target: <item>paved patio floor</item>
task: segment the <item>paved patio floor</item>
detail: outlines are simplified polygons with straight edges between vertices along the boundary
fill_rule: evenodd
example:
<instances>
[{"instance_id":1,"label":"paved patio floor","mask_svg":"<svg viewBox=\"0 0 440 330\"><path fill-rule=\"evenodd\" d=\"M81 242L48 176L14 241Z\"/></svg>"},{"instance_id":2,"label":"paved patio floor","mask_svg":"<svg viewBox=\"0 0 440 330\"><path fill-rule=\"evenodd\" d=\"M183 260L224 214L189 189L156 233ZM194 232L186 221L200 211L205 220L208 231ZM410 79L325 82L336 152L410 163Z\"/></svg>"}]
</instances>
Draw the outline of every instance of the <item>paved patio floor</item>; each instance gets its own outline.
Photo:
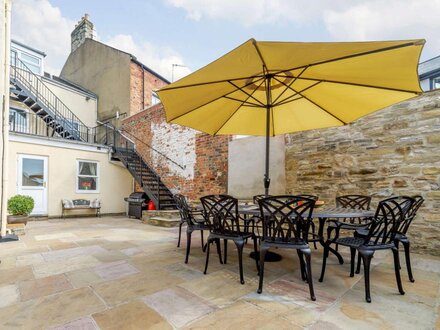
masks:
<instances>
[{"instance_id":1,"label":"paved patio floor","mask_svg":"<svg viewBox=\"0 0 440 330\"><path fill-rule=\"evenodd\" d=\"M257 275L254 261L248 257L250 243L245 258L245 286L239 283L237 258L235 247L230 245L227 265L220 265L216 256L212 253L208 274L203 276L204 256L200 247L199 235L195 232L189 264L184 264L185 238L181 247L176 249L177 230L154 227L123 217L104 217L30 222L19 242L3 243L0 247L0 328L5 329L210 329L369 329L440 329L439 313L440 259L413 254L413 266L416 283L409 283L403 262L402 273L405 295L399 295L396 287L391 255L378 253L373 260L372 279L372 304L364 301L364 283L361 275L349 278L349 264L340 265L330 256L324 284L317 281L321 263L322 249L312 250L313 275L317 301L310 301L307 284L300 280L298 259L295 252L278 250L284 256L281 262L267 263L264 291L261 295L257 295Z\"/></svg>"}]
</instances>

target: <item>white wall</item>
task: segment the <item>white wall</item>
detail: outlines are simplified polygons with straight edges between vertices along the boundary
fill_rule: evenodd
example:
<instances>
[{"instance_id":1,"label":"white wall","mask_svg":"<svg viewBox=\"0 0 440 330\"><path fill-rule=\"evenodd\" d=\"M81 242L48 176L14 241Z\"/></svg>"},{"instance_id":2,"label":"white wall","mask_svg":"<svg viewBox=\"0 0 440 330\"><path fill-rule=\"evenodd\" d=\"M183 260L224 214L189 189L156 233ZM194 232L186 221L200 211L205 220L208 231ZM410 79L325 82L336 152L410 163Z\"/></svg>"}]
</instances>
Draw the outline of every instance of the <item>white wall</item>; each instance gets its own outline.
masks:
<instances>
[{"instance_id":1,"label":"white wall","mask_svg":"<svg viewBox=\"0 0 440 330\"><path fill-rule=\"evenodd\" d=\"M228 169L228 194L238 198L248 199L255 195L264 193L263 179L265 170L265 137L247 137L245 138L235 139L229 142ZM271 183L269 193L273 195L285 193L286 182L285 177L285 145L284 136L280 136L270 138L270 173Z\"/></svg>"},{"instance_id":2,"label":"white wall","mask_svg":"<svg viewBox=\"0 0 440 330\"><path fill-rule=\"evenodd\" d=\"M90 199L100 198L102 204L101 213L118 213L125 212L126 208L126 204L123 198L128 196L132 192L133 184L133 180L127 169L109 162L109 154L107 149L94 146L89 146L67 142L58 141L54 142L43 138L27 137L11 134L10 137L9 160L9 184L8 193L9 197L17 194L17 160L19 154L35 155L48 157L48 179L47 183L48 191L48 216L59 216L61 213L61 199L77 199L79 198ZM99 170L100 174L99 181L99 193L76 193L77 159L84 160L91 160L99 162ZM80 211L73 211L78 214Z\"/></svg>"},{"instance_id":3,"label":"white wall","mask_svg":"<svg viewBox=\"0 0 440 330\"><path fill-rule=\"evenodd\" d=\"M92 127L96 126L97 116L97 98L92 98L86 94L69 88L58 83L52 81L48 79L44 79L44 82L52 92L54 92L61 101L87 126Z\"/></svg>"}]
</instances>

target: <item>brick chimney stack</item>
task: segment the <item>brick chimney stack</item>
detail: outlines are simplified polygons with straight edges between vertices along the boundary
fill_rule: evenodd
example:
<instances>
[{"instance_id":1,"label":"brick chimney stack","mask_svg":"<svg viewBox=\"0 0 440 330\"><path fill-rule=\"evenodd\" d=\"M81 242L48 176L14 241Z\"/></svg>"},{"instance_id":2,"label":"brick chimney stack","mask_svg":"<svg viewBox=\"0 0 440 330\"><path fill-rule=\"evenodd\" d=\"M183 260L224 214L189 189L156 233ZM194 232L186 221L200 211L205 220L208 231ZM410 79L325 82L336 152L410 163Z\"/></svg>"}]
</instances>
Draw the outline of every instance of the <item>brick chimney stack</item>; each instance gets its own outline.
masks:
<instances>
[{"instance_id":1,"label":"brick chimney stack","mask_svg":"<svg viewBox=\"0 0 440 330\"><path fill-rule=\"evenodd\" d=\"M89 19L90 18L88 14L85 14L78 23L75 27L71 34L71 52L75 51L80 45L84 43L87 38L94 39L94 35L93 24Z\"/></svg>"}]
</instances>

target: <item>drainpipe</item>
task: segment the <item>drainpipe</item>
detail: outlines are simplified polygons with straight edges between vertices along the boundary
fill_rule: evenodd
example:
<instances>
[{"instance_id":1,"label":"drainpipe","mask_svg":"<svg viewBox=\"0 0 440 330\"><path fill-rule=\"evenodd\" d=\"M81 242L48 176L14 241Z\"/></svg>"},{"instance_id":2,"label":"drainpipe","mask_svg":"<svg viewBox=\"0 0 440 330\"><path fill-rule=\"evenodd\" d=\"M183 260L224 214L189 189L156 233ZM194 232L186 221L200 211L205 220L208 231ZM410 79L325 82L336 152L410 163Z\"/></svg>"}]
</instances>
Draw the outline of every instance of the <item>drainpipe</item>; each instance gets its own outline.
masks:
<instances>
[{"instance_id":1,"label":"drainpipe","mask_svg":"<svg viewBox=\"0 0 440 330\"><path fill-rule=\"evenodd\" d=\"M1 68L0 81L1 109L0 124L2 131L0 143L0 148L1 184L1 193L0 191L1 205L0 209L1 217L1 226L0 235L2 238L6 236L7 215L8 183L8 154L9 150L8 146L9 122L9 99L10 51L10 44L11 40L10 36L11 0L1 0L0 17L0 64Z\"/></svg>"},{"instance_id":2,"label":"drainpipe","mask_svg":"<svg viewBox=\"0 0 440 330\"><path fill-rule=\"evenodd\" d=\"M145 85L144 87L145 81L145 71L143 67L141 67L142 69L142 107L141 111L143 111L145 108Z\"/></svg>"}]
</instances>

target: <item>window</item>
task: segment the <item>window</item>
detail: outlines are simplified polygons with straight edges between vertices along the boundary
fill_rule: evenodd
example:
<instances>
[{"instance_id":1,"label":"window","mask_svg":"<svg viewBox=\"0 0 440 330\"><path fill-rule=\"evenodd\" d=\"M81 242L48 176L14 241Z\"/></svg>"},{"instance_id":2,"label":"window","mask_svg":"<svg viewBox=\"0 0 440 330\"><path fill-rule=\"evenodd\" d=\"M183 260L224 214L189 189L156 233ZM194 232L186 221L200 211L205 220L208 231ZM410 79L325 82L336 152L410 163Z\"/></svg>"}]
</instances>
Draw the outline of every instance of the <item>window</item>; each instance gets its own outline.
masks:
<instances>
[{"instance_id":1,"label":"window","mask_svg":"<svg viewBox=\"0 0 440 330\"><path fill-rule=\"evenodd\" d=\"M152 103L150 104L154 105L157 104L161 102L158 96L155 92L152 92Z\"/></svg>"},{"instance_id":2,"label":"window","mask_svg":"<svg viewBox=\"0 0 440 330\"><path fill-rule=\"evenodd\" d=\"M9 118L10 130L14 132L27 133L28 133L28 117L26 111L20 109L10 108L9 114Z\"/></svg>"},{"instance_id":3,"label":"window","mask_svg":"<svg viewBox=\"0 0 440 330\"><path fill-rule=\"evenodd\" d=\"M93 161L89 161L77 160L77 168L76 193L99 193L99 171L98 162Z\"/></svg>"},{"instance_id":4,"label":"window","mask_svg":"<svg viewBox=\"0 0 440 330\"><path fill-rule=\"evenodd\" d=\"M39 75L43 74L42 65L43 60L40 57L32 55L29 53L23 50L19 47L15 48L11 49L11 65L15 66L21 69L33 71L32 72Z\"/></svg>"}]
</instances>

